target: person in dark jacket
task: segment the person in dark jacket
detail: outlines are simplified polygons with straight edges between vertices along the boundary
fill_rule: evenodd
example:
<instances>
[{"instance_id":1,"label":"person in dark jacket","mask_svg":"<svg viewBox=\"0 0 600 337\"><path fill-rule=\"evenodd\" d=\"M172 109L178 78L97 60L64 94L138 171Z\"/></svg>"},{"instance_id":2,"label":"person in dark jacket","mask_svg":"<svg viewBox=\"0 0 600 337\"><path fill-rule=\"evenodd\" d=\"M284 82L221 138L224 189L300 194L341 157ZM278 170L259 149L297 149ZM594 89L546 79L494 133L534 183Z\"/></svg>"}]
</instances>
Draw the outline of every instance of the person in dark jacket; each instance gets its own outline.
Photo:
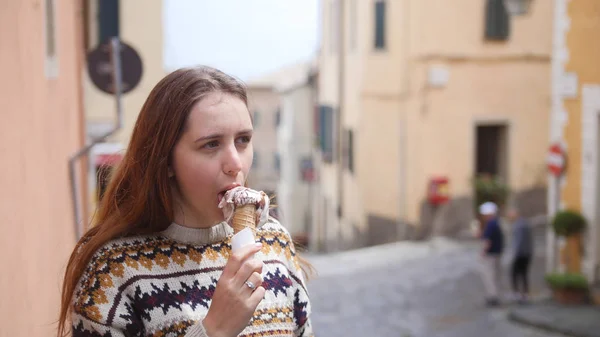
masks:
<instances>
[{"instance_id":1,"label":"person in dark jacket","mask_svg":"<svg viewBox=\"0 0 600 337\"><path fill-rule=\"evenodd\" d=\"M484 228L481 237L483 241L483 248L482 252L483 262L483 278L487 294L487 306L495 306L499 304L499 286L501 270L501 257L504 246L504 236L500 225L500 221L498 217L498 208L496 204L492 202L486 202L479 206L479 212L484 223Z\"/></svg>"},{"instance_id":2,"label":"person in dark jacket","mask_svg":"<svg viewBox=\"0 0 600 337\"><path fill-rule=\"evenodd\" d=\"M513 247L511 275L514 297L521 303L528 301L529 291L529 269L534 251L533 235L531 225L527 219L521 216L516 208L512 208L507 215L512 224L512 235Z\"/></svg>"}]
</instances>

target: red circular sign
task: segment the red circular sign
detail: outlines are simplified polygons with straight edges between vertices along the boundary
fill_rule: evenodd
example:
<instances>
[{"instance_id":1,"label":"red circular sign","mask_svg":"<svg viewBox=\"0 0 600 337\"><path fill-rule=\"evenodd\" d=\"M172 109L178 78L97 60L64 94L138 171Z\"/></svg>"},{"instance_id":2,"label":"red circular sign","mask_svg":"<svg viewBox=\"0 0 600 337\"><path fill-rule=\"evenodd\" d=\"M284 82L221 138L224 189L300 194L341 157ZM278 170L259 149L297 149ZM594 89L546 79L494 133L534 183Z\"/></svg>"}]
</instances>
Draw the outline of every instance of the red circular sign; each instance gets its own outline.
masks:
<instances>
[{"instance_id":1,"label":"red circular sign","mask_svg":"<svg viewBox=\"0 0 600 337\"><path fill-rule=\"evenodd\" d=\"M566 162L566 158L565 153L562 148L561 145L556 143L551 146L549 150L547 161L548 170L555 176L560 176L565 170Z\"/></svg>"}]
</instances>

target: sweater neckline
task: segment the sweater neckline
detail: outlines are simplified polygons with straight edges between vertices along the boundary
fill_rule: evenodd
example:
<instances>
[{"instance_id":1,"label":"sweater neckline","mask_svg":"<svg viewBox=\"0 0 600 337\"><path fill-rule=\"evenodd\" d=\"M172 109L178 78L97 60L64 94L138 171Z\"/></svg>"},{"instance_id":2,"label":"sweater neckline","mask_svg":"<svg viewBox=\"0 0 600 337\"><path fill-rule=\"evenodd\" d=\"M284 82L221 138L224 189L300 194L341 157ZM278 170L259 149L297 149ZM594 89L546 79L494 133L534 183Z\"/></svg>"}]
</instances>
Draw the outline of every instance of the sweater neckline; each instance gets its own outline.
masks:
<instances>
[{"instance_id":1,"label":"sweater neckline","mask_svg":"<svg viewBox=\"0 0 600 337\"><path fill-rule=\"evenodd\" d=\"M214 226L207 228L192 228L183 226L173 222L167 229L162 232L163 235L178 242L186 244L203 245L216 243L222 241L233 233L233 229L225 222L222 222Z\"/></svg>"}]
</instances>

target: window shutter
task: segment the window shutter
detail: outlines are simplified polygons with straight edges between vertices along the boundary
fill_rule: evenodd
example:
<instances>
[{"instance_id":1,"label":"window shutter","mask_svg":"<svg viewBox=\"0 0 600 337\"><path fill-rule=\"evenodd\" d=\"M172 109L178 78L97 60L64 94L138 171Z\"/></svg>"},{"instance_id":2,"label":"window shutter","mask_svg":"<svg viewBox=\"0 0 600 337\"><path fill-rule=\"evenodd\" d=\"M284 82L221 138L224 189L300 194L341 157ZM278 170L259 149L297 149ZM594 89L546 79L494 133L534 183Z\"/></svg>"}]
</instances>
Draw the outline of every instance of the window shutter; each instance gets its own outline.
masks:
<instances>
[{"instance_id":1,"label":"window shutter","mask_svg":"<svg viewBox=\"0 0 600 337\"><path fill-rule=\"evenodd\" d=\"M325 140L326 130L325 111L326 107L320 104L319 108L319 112L318 133L319 143L321 151L324 152L325 150Z\"/></svg>"},{"instance_id":2,"label":"window shutter","mask_svg":"<svg viewBox=\"0 0 600 337\"><path fill-rule=\"evenodd\" d=\"M280 156L279 153L274 153L274 168L277 173L279 173L281 168Z\"/></svg>"},{"instance_id":3,"label":"window shutter","mask_svg":"<svg viewBox=\"0 0 600 337\"><path fill-rule=\"evenodd\" d=\"M375 49L381 49L385 48L385 35L386 1L380 0L375 3Z\"/></svg>"},{"instance_id":4,"label":"window shutter","mask_svg":"<svg viewBox=\"0 0 600 337\"><path fill-rule=\"evenodd\" d=\"M278 127L280 125L281 121L281 110L282 109L278 108L275 114L275 126Z\"/></svg>"},{"instance_id":5,"label":"window shutter","mask_svg":"<svg viewBox=\"0 0 600 337\"><path fill-rule=\"evenodd\" d=\"M319 141L324 161L328 163L332 163L334 156L334 136L335 132L334 117L334 110L331 106L321 105L319 108Z\"/></svg>"},{"instance_id":6,"label":"window shutter","mask_svg":"<svg viewBox=\"0 0 600 337\"><path fill-rule=\"evenodd\" d=\"M120 37L119 0L99 0L98 3L98 19L99 43L103 43L113 37Z\"/></svg>"},{"instance_id":7,"label":"window shutter","mask_svg":"<svg viewBox=\"0 0 600 337\"><path fill-rule=\"evenodd\" d=\"M348 151L347 155L348 167L347 165L348 169L352 174L354 171L354 136L353 131L354 130L350 129L346 131L348 132L347 137L348 146L347 144Z\"/></svg>"},{"instance_id":8,"label":"window shutter","mask_svg":"<svg viewBox=\"0 0 600 337\"><path fill-rule=\"evenodd\" d=\"M260 112L257 110L256 110L253 115L253 125L256 129L259 125L260 117Z\"/></svg>"},{"instance_id":9,"label":"window shutter","mask_svg":"<svg viewBox=\"0 0 600 337\"><path fill-rule=\"evenodd\" d=\"M325 130L324 155L324 160L327 162L333 162L333 143L334 141L333 136L334 132L333 115L333 108L329 106L325 108L325 122L326 126Z\"/></svg>"},{"instance_id":10,"label":"window shutter","mask_svg":"<svg viewBox=\"0 0 600 337\"><path fill-rule=\"evenodd\" d=\"M255 151L254 150L253 155L252 168L257 168L259 164L259 153Z\"/></svg>"},{"instance_id":11,"label":"window shutter","mask_svg":"<svg viewBox=\"0 0 600 337\"><path fill-rule=\"evenodd\" d=\"M508 14L505 7L504 0L487 0L485 11L485 38L488 40L504 41L508 39L510 27L509 26L510 23Z\"/></svg>"}]
</instances>

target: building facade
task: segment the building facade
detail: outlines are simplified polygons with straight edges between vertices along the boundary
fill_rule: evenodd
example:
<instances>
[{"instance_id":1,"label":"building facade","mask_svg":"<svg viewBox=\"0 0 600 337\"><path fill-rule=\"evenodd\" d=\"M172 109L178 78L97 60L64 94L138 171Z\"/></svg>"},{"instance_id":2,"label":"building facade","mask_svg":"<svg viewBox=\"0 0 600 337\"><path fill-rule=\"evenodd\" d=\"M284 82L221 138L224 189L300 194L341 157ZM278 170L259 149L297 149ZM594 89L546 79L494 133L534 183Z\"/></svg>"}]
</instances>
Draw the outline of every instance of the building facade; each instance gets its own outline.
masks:
<instances>
[{"instance_id":1,"label":"building facade","mask_svg":"<svg viewBox=\"0 0 600 337\"><path fill-rule=\"evenodd\" d=\"M273 84L256 80L248 83L248 90L249 108L252 114L254 131L252 142L254 147L254 154L252 167L248 179L248 184L251 188L264 191L273 197L276 197L277 186L280 175L281 163L277 145L277 129L280 123L281 111L281 100Z\"/></svg>"},{"instance_id":2,"label":"building facade","mask_svg":"<svg viewBox=\"0 0 600 337\"><path fill-rule=\"evenodd\" d=\"M311 193L315 183L315 173L313 160L314 138L314 123L316 100L315 84L316 74L316 66L311 61L297 65L297 72L287 78L287 83L282 83L278 86L277 90L281 98L281 115L278 130L278 150L281 159L281 172L277 190L278 202L282 219L295 240L301 245L309 245L311 240L310 236L315 229L311 228L313 220Z\"/></svg>"},{"instance_id":3,"label":"building facade","mask_svg":"<svg viewBox=\"0 0 600 337\"><path fill-rule=\"evenodd\" d=\"M302 244L308 244L312 212L311 207L310 190L314 176L312 157L314 138L314 118L315 96L314 76L316 68L315 62L307 61L286 66L272 73L248 82L250 109L253 115L254 129L253 143L254 147L254 157L253 166L249 178L249 187L265 191L274 197L273 201L276 206L276 214L297 241Z\"/></svg>"},{"instance_id":4,"label":"building facade","mask_svg":"<svg viewBox=\"0 0 600 337\"><path fill-rule=\"evenodd\" d=\"M322 38L319 87L321 156L323 164L318 168L322 185L314 198L320 199L319 224L326 227L320 240L333 249L374 244L410 237L455 233L474 217L472 179L479 174L492 174L509 185L517 202L533 213L545 212L545 152L547 147L550 101L550 63L552 40L553 4L546 1L520 1L515 12L502 0L446 2L431 0L366 1L346 0L322 1ZM428 185L439 177L449 182L450 202L435 207L428 202Z\"/></svg>"},{"instance_id":5,"label":"building facade","mask_svg":"<svg viewBox=\"0 0 600 337\"><path fill-rule=\"evenodd\" d=\"M585 251L582 269L590 281L598 281L600 277L600 232L598 225L600 218L600 175L599 152L600 146L600 69L598 65L600 57L600 46L596 43L590 43L600 34L600 3L593 0L555 0L554 46L552 68L553 89L550 134L551 144L559 144L566 153L566 171L556 184L553 176L549 176L548 184L549 188L548 203L550 217L559 209L569 209L580 211L589 223L584 238ZM552 233L548 233L548 270L554 269L559 262L557 250L560 245Z\"/></svg>"},{"instance_id":6,"label":"building facade","mask_svg":"<svg viewBox=\"0 0 600 337\"><path fill-rule=\"evenodd\" d=\"M69 175L68 159L85 144L85 134L81 82L84 56L82 7L78 1L58 1L48 0L29 2L18 0L2 1L0 16L0 67L4 75L0 80L0 103L4 120L0 125L0 151L3 156L3 164L0 170L0 222L3 234L0 239L0 261L4 270L0 283L0 313L3 323L2 336L55 336L57 314L59 310L62 279L65 267L76 240Z\"/></svg>"},{"instance_id":7,"label":"building facade","mask_svg":"<svg viewBox=\"0 0 600 337\"><path fill-rule=\"evenodd\" d=\"M117 37L135 52L141 61L139 65L130 55L123 57L124 94L122 96L122 125L120 129L91 150L89 179L90 189L90 209L94 208L103 186L102 180L119 160L127 147L138 114L150 91L166 74L163 59L163 0L146 2L142 0L125 1L117 0L85 0L87 21L85 36L86 49L89 54L112 37ZM93 81L89 71L85 71L83 79L84 89L84 103L88 142L115 129L117 122L117 112L115 95L100 89ZM137 66L141 66L141 78L137 81L135 76L128 76Z\"/></svg>"}]
</instances>

